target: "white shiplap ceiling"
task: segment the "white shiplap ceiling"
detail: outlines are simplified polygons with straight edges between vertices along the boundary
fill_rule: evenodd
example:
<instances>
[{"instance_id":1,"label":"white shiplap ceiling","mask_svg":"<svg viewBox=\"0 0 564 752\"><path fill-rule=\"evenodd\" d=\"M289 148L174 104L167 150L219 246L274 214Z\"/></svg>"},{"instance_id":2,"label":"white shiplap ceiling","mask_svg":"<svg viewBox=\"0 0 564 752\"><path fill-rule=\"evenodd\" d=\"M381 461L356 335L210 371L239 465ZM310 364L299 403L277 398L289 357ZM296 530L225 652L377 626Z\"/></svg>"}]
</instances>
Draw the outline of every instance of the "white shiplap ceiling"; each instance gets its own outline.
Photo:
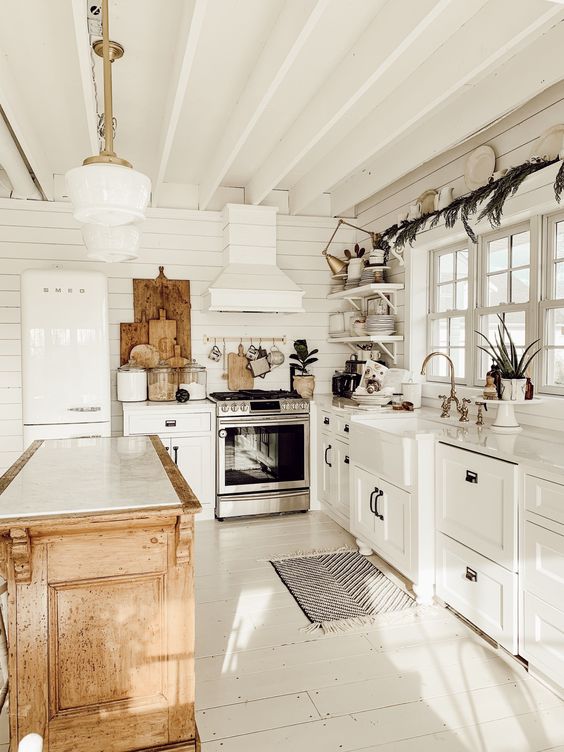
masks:
<instances>
[{"instance_id":1,"label":"white shiplap ceiling","mask_svg":"<svg viewBox=\"0 0 564 752\"><path fill-rule=\"evenodd\" d=\"M222 187L239 188L247 203L267 202L273 189L288 191L290 211L306 214L322 195L331 194L331 214L343 212L436 155L462 141L564 77L560 61L564 40L564 6L549 0L110 0L110 36L124 45L126 56L114 65L114 108L118 123L116 150L153 179L153 204L166 205L172 194L192 208L216 207ZM102 101L101 63L96 59L94 66L98 97L93 85L86 12L95 0L2 0L0 7L0 105L47 199L59 195L60 176L96 150L96 99Z\"/></svg>"}]
</instances>

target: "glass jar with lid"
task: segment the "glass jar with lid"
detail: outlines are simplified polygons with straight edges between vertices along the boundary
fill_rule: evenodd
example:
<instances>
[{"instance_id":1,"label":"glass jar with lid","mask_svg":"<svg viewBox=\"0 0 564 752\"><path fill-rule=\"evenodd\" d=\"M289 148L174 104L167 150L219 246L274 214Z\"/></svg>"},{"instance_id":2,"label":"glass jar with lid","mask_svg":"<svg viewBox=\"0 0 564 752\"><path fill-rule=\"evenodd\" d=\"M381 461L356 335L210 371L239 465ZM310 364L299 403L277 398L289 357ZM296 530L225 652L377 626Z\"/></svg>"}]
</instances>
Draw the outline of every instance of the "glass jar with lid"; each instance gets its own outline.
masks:
<instances>
[{"instance_id":1,"label":"glass jar with lid","mask_svg":"<svg viewBox=\"0 0 564 752\"><path fill-rule=\"evenodd\" d=\"M190 396L190 400L205 399L207 395L207 372L205 367L199 364L193 359L190 363L178 369L178 383L180 389L186 389Z\"/></svg>"},{"instance_id":2,"label":"glass jar with lid","mask_svg":"<svg viewBox=\"0 0 564 752\"><path fill-rule=\"evenodd\" d=\"M158 366L148 370L148 399L151 401L174 401L176 397L176 393L178 386L178 378L177 369L167 366Z\"/></svg>"}]
</instances>

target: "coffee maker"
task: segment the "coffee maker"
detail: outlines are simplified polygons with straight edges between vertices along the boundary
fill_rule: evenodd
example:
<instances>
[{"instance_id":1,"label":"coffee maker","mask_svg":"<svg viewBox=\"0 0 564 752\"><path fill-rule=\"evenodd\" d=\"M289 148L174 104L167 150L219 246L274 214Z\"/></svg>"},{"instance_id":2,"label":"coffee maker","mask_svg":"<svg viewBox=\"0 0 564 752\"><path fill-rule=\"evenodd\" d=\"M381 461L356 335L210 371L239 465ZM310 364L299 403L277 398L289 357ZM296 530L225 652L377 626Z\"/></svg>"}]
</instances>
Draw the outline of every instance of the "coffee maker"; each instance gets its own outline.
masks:
<instances>
[{"instance_id":1,"label":"coffee maker","mask_svg":"<svg viewBox=\"0 0 564 752\"><path fill-rule=\"evenodd\" d=\"M333 395L346 398L350 398L360 383L361 378L361 374L344 372L345 371L335 371L335 372L332 378L332 391Z\"/></svg>"}]
</instances>

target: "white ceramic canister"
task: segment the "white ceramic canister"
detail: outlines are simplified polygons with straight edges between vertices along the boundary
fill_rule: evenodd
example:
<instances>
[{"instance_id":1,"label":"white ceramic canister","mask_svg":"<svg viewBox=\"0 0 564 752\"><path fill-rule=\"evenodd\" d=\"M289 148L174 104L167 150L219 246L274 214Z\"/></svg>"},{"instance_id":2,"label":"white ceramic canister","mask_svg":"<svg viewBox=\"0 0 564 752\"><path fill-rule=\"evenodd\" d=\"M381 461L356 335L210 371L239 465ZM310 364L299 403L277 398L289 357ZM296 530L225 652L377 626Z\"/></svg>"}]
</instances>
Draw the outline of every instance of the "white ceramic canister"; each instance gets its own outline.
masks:
<instances>
[{"instance_id":1,"label":"white ceramic canister","mask_svg":"<svg viewBox=\"0 0 564 752\"><path fill-rule=\"evenodd\" d=\"M147 400L147 370L141 367L127 364L117 369L117 400L123 402L135 402Z\"/></svg>"},{"instance_id":2,"label":"white ceramic canister","mask_svg":"<svg viewBox=\"0 0 564 752\"><path fill-rule=\"evenodd\" d=\"M422 405L422 388L421 384L411 380L408 382L402 382L401 387L404 401L411 402L415 408L420 408Z\"/></svg>"}]
</instances>

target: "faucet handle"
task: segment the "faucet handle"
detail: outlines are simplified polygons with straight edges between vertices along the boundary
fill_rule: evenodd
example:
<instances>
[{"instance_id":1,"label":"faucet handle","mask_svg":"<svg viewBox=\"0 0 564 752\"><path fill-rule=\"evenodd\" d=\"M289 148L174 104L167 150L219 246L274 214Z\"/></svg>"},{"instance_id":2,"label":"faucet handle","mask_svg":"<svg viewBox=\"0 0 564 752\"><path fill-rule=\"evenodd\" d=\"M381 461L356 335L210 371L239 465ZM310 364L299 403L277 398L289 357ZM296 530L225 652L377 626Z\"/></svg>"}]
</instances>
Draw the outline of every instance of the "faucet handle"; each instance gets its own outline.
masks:
<instances>
[{"instance_id":1,"label":"faucet handle","mask_svg":"<svg viewBox=\"0 0 564 752\"><path fill-rule=\"evenodd\" d=\"M441 417L446 418L450 417L450 406L451 400L445 395L438 395L438 398L442 400L441 410L442 408Z\"/></svg>"},{"instance_id":2,"label":"faucet handle","mask_svg":"<svg viewBox=\"0 0 564 752\"><path fill-rule=\"evenodd\" d=\"M469 422L468 414L469 412L468 405L471 404L471 399L463 398L462 401L462 405L460 409L460 417L459 422Z\"/></svg>"}]
</instances>

